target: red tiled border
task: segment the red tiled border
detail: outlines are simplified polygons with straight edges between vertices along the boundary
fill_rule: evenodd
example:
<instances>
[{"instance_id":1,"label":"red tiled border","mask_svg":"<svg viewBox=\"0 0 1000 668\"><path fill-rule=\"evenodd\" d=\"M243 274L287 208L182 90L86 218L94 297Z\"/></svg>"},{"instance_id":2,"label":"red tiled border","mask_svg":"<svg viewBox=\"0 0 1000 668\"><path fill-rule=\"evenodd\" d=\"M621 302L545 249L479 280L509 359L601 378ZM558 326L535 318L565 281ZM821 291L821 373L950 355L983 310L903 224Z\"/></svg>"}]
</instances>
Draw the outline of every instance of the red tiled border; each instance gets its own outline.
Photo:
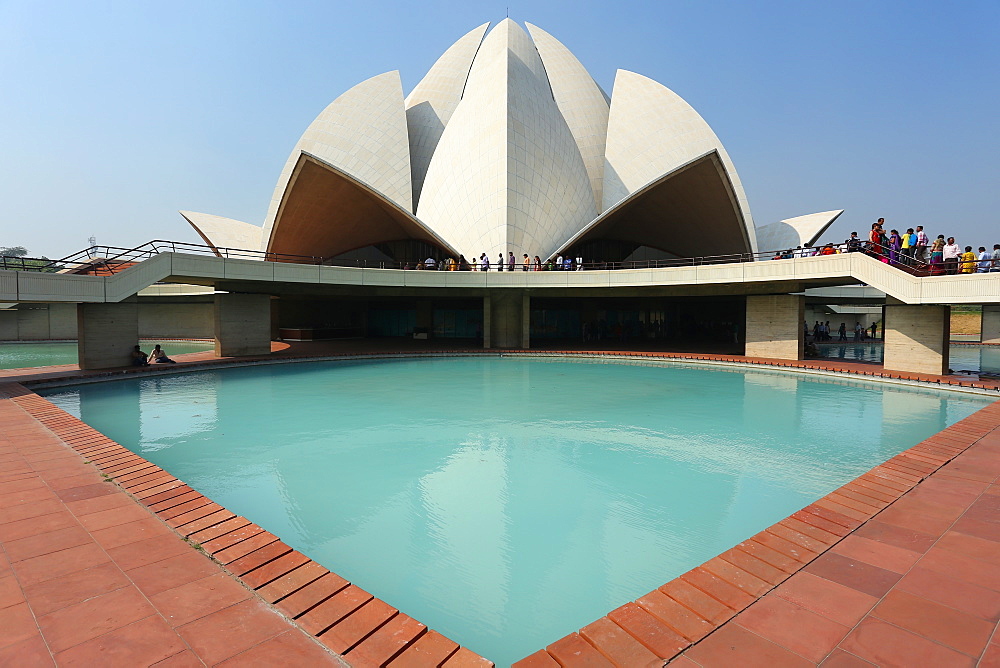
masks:
<instances>
[{"instance_id":1,"label":"red tiled border","mask_svg":"<svg viewBox=\"0 0 1000 668\"><path fill-rule=\"evenodd\" d=\"M1000 423L1000 410L989 412L997 402L880 465L832 493L667 584L522 660L517 666L564 665L643 665L648 661L672 659L714 632L728 629L727 623L911 490ZM331 648L356 661L367 657L368 638L391 634L396 657L392 665L427 665L424 657L447 657L447 666L491 664L399 612L286 546L276 537L210 501L171 476L35 395L30 396L42 403L28 411L101 468L180 533L194 541L269 603L273 604ZM458 355L599 356L740 364L819 371L1000 391L1000 383L932 375L888 372L876 365L860 363L776 360L725 355L655 352L552 350L445 350L429 352L337 353L335 359ZM205 361L197 367L275 361L268 357ZM287 360L325 359L315 355L287 355ZM106 375L77 373L70 376Z\"/></svg>"},{"instance_id":2,"label":"red tiled border","mask_svg":"<svg viewBox=\"0 0 1000 668\"><path fill-rule=\"evenodd\" d=\"M216 561L253 591L354 666L397 666L438 665L450 668L494 665L490 662L427 627L286 545L276 536L205 497L170 474L127 449L41 397L16 384L6 390L14 402L151 511L186 540Z\"/></svg>"}]
</instances>

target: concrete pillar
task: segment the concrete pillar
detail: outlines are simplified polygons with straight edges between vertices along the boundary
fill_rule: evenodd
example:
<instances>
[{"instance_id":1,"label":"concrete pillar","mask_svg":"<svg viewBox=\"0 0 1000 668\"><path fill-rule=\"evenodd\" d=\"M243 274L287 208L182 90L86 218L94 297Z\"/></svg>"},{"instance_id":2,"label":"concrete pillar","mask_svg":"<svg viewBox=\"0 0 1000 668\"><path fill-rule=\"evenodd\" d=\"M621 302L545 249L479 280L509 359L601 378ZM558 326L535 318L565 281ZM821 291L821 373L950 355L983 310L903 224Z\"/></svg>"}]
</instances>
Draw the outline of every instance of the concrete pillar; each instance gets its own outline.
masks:
<instances>
[{"instance_id":1,"label":"concrete pillar","mask_svg":"<svg viewBox=\"0 0 1000 668\"><path fill-rule=\"evenodd\" d=\"M416 302L415 327L426 332L429 339L433 334L433 305L430 299L421 299Z\"/></svg>"},{"instance_id":2,"label":"concrete pillar","mask_svg":"<svg viewBox=\"0 0 1000 668\"><path fill-rule=\"evenodd\" d=\"M215 354L221 356L265 355L270 353L271 331L271 300L269 295L228 293L215 295Z\"/></svg>"},{"instance_id":3,"label":"concrete pillar","mask_svg":"<svg viewBox=\"0 0 1000 668\"><path fill-rule=\"evenodd\" d=\"M947 374L949 367L950 306L932 305L911 305L887 303L884 325L884 368L888 370L941 375Z\"/></svg>"},{"instance_id":4,"label":"concrete pillar","mask_svg":"<svg viewBox=\"0 0 1000 668\"><path fill-rule=\"evenodd\" d=\"M981 339L982 343L1000 344L1000 305L996 304L991 304L982 306Z\"/></svg>"},{"instance_id":5,"label":"concrete pillar","mask_svg":"<svg viewBox=\"0 0 1000 668\"><path fill-rule=\"evenodd\" d=\"M803 335L804 297L793 295L749 295L746 304L746 334L745 355L755 357L798 360L802 359L804 342Z\"/></svg>"},{"instance_id":6,"label":"concrete pillar","mask_svg":"<svg viewBox=\"0 0 1000 668\"><path fill-rule=\"evenodd\" d=\"M138 329L138 303L134 297L119 303L99 303L77 304L78 363L81 369L103 369L129 366L131 362L131 353L139 338Z\"/></svg>"},{"instance_id":7,"label":"concrete pillar","mask_svg":"<svg viewBox=\"0 0 1000 668\"><path fill-rule=\"evenodd\" d=\"M517 348L526 349L530 347L529 335L530 329L530 297L523 290L494 290L491 295L484 298L484 348Z\"/></svg>"}]
</instances>

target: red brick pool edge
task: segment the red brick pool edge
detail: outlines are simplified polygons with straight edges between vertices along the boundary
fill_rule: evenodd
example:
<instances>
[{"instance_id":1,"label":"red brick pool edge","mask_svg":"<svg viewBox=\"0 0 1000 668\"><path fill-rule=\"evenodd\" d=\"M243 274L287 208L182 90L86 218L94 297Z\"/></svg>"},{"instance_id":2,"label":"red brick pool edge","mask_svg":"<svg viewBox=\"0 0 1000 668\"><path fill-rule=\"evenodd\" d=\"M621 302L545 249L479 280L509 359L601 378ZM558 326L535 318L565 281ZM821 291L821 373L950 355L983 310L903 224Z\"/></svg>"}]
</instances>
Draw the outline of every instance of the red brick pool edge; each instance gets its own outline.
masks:
<instances>
[{"instance_id":1,"label":"red brick pool edge","mask_svg":"<svg viewBox=\"0 0 1000 668\"><path fill-rule=\"evenodd\" d=\"M996 625L1000 615L1000 490L1000 405L999 401L891 459L829 495L691 571L519 662L517 666L643 666L671 661L680 665L790 664L907 665L930 661L936 665L995 665L1000 659ZM11 402L36 419L38 425L96 465L149 510L130 504L169 531L171 526L188 538L244 582L252 602L273 615L275 607L355 665L463 665L491 665L295 552L273 535L205 498L176 479L18 385L8 384ZM591 351L583 354L681 359L791 367L996 389L996 383L961 379L888 374L873 365L773 361L731 356ZM0 444L0 536L6 554L4 484L32 478L23 468L7 472L7 442ZM359 650L375 636L388 640L389 654L368 656ZM63 459L73 458L93 476L97 473L63 445ZM286 619L284 633L304 634ZM0 663L7 641L0 630ZM68 548L55 547L52 560Z\"/></svg>"}]
</instances>

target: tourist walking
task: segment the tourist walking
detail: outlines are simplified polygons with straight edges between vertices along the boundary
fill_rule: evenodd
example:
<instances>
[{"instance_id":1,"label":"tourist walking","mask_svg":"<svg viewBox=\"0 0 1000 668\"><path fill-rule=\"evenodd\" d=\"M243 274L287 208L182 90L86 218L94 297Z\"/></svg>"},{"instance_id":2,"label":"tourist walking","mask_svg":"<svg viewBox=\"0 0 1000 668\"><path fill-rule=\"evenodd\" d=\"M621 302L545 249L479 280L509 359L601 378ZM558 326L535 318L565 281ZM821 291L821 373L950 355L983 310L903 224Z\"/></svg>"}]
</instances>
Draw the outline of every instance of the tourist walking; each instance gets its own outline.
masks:
<instances>
[{"instance_id":1,"label":"tourist walking","mask_svg":"<svg viewBox=\"0 0 1000 668\"><path fill-rule=\"evenodd\" d=\"M508 271L512 272L515 271L516 263L516 259L513 252L509 252L508 257Z\"/></svg>"},{"instance_id":2,"label":"tourist walking","mask_svg":"<svg viewBox=\"0 0 1000 668\"><path fill-rule=\"evenodd\" d=\"M857 252L861 250L862 244L861 240L858 238L858 234L856 231L851 233L850 237L845 241L847 252Z\"/></svg>"},{"instance_id":3,"label":"tourist walking","mask_svg":"<svg viewBox=\"0 0 1000 668\"><path fill-rule=\"evenodd\" d=\"M497 266L497 271L501 272L504 271L504 263L505 265L503 253L501 252L498 257Z\"/></svg>"},{"instance_id":4,"label":"tourist walking","mask_svg":"<svg viewBox=\"0 0 1000 668\"><path fill-rule=\"evenodd\" d=\"M490 263L489 259L484 252L480 257L480 270L484 272L489 271L490 267Z\"/></svg>"},{"instance_id":5,"label":"tourist walking","mask_svg":"<svg viewBox=\"0 0 1000 668\"><path fill-rule=\"evenodd\" d=\"M992 263L991 272L1000 272L1000 244L994 244L993 251L991 255L992 259Z\"/></svg>"},{"instance_id":6,"label":"tourist walking","mask_svg":"<svg viewBox=\"0 0 1000 668\"><path fill-rule=\"evenodd\" d=\"M541 271L542 269L542 263L539 256L535 255L537 256L534 256L534 271Z\"/></svg>"},{"instance_id":7,"label":"tourist walking","mask_svg":"<svg viewBox=\"0 0 1000 668\"><path fill-rule=\"evenodd\" d=\"M842 322L839 328L839 341L847 341L848 339L846 329L846 323Z\"/></svg>"}]
</instances>

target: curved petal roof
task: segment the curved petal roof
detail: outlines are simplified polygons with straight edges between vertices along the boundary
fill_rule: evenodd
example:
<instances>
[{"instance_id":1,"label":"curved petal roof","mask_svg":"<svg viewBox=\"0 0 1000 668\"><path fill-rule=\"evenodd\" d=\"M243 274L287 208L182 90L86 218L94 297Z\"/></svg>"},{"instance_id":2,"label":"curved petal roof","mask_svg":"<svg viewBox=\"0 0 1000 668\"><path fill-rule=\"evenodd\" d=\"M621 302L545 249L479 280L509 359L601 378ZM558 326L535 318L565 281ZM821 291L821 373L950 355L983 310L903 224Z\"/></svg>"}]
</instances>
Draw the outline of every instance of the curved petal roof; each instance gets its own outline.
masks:
<instances>
[{"instance_id":1,"label":"curved petal roof","mask_svg":"<svg viewBox=\"0 0 1000 668\"><path fill-rule=\"evenodd\" d=\"M408 130L414 206L417 204L429 163L444 129L461 100L471 66L489 25L488 21L469 32L450 47L436 62L405 100L406 116Z\"/></svg>"},{"instance_id":2,"label":"curved petal roof","mask_svg":"<svg viewBox=\"0 0 1000 668\"><path fill-rule=\"evenodd\" d=\"M364 81L338 97L309 125L289 156L277 184L262 228L205 214L183 213L203 238L212 245L250 245L276 252L311 255L342 253L369 244L406 240L426 241L449 253L460 252L471 258L481 253L550 256L577 243L604 241L648 246L684 256L756 251L756 232L744 190L730 157L711 128L691 106L669 88L636 73L618 70L610 99L573 54L547 31L527 23L529 33L507 18L488 31L488 22L472 29L446 50L404 101L399 72L389 72ZM761 227L762 240L813 239L836 218L836 212L824 212ZM397 244L398 252L412 252L413 244Z\"/></svg>"},{"instance_id":3,"label":"curved petal roof","mask_svg":"<svg viewBox=\"0 0 1000 668\"><path fill-rule=\"evenodd\" d=\"M845 210L835 210L804 215L784 220L760 227L756 229L758 246L761 251L780 250L805 245L813 245L824 231L842 214Z\"/></svg>"},{"instance_id":4,"label":"curved petal roof","mask_svg":"<svg viewBox=\"0 0 1000 668\"><path fill-rule=\"evenodd\" d=\"M404 209L412 212L412 195L408 138L401 85L398 70L370 78L352 88L332 102L307 128L290 155L276 185L263 230L263 238L268 247L275 228L280 224L279 207L300 154L309 153L344 171Z\"/></svg>"},{"instance_id":5,"label":"curved petal roof","mask_svg":"<svg viewBox=\"0 0 1000 668\"><path fill-rule=\"evenodd\" d=\"M586 168L571 132L552 95L541 59L527 34L509 18L496 26L483 42L473 64L463 98L443 134L429 167L416 215L468 257L514 252L515 256L551 253L558 242L596 217L596 208Z\"/></svg>"},{"instance_id":6,"label":"curved petal roof","mask_svg":"<svg viewBox=\"0 0 1000 668\"><path fill-rule=\"evenodd\" d=\"M604 175L605 151L608 123L610 99L598 85L579 61L564 45L546 32L530 23L525 23L545 67L555 100L573 135L585 164L599 211L603 210L602 187Z\"/></svg>"},{"instance_id":7,"label":"curved petal roof","mask_svg":"<svg viewBox=\"0 0 1000 668\"><path fill-rule=\"evenodd\" d=\"M262 228L258 226L232 219L210 214L185 211L179 211L182 215L203 239L219 255L218 248L228 248L244 250L258 250L261 245Z\"/></svg>"},{"instance_id":8,"label":"curved petal roof","mask_svg":"<svg viewBox=\"0 0 1000 668\"><path fill-rule=\"evenodd\" d=\"M715 133L690 105L670 89L644 76L619 69L614 84L608 127L603 202L606 210L665 174L710 151L717 151L733 188L748 238L748 250L755 247L753 222L744 190L732 162Z\"/></svg>"}]
</instances>

